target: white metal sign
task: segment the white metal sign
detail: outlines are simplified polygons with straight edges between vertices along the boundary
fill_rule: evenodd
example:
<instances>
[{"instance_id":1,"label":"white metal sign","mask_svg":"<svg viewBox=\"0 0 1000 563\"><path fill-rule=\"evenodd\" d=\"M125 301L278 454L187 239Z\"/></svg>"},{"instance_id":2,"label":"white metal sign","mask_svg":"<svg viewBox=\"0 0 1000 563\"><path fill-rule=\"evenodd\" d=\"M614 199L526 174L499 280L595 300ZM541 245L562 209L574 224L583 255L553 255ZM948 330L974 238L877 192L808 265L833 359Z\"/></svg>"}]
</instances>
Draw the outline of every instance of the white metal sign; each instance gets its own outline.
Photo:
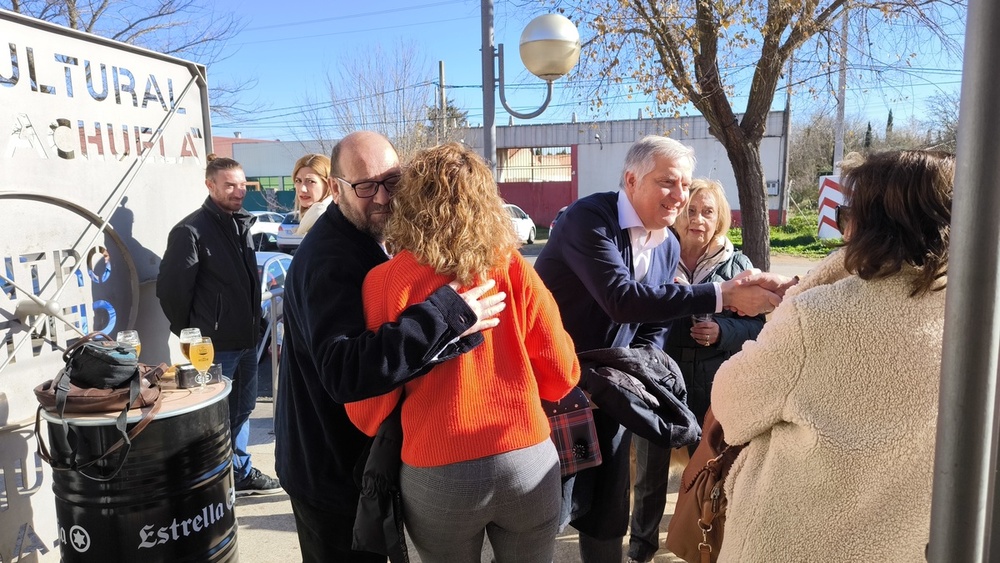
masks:
<instances>
[{"instance_id":1,"label":"white metal sign","mask_svg":"<svg viewBox=\"0 0 1000 563\"><path fill-rule=\"evenodd\" d=\"M98 330L110 333L143 325L143 351L167 348L168 334L152 293L160 259L170 227L201 203L206 194L203 183L206 152L211 142L204 68L191 63L0 11L0 229L0 433L0 561L20 561L22 557L58 558L59 537L54 525L39 525L51 510L51 496L45 502L31 502L37 496L51 495L48 469L35 457L35 440L30 428L37 404L32 389L53 376L63 364L62 349L83 333Z\"/></svg>"}]
</instances>

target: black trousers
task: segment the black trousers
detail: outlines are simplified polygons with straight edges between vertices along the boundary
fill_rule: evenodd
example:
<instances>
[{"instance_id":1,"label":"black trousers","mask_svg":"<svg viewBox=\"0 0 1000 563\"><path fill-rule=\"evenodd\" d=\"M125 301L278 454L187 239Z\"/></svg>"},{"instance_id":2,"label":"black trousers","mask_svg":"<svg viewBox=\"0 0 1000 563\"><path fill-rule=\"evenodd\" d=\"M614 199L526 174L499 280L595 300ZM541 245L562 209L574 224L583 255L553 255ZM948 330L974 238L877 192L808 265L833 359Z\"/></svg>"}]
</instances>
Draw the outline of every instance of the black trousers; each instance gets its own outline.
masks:
<instances>
[{"instance_id":1,"label":"black trousers","mask_svg":"<svg viewBox=\"0 0 1000 563\"><path fill-rule=\"evenodd\" d=\"M301 499L290 496L303 563L327 563L332 562L355 563L386 563L386 556L368 552L358 552L351 549L356 508L352 506L350 511L333 511L317 507Z\"/></svg>"}]
</instances>

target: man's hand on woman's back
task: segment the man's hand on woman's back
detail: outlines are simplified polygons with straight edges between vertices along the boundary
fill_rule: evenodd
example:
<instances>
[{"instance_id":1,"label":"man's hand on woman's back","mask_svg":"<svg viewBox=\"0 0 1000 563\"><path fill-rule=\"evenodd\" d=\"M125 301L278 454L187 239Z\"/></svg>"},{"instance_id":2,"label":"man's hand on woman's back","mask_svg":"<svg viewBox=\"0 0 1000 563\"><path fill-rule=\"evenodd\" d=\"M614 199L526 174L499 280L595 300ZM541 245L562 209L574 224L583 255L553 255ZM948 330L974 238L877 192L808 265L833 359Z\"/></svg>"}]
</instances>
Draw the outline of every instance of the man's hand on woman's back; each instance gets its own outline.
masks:
<instances>
[{"instance_id":1,"label":"man's hand on woman's back","mask_svg":"<svg viewBox=\"0 0 1000 563\"><path fill-rule=\"evenodd\" d=\"M495 286L495 281L491 279L479 285L466 291L460 291L460 284L454 281L449 284L466 303L477 317L477 322L463 333L462 337L495 327L499 324L498 314L506 308L506 293L500 292L487 297L482 297Z\"/></svg>"}]
</instances>

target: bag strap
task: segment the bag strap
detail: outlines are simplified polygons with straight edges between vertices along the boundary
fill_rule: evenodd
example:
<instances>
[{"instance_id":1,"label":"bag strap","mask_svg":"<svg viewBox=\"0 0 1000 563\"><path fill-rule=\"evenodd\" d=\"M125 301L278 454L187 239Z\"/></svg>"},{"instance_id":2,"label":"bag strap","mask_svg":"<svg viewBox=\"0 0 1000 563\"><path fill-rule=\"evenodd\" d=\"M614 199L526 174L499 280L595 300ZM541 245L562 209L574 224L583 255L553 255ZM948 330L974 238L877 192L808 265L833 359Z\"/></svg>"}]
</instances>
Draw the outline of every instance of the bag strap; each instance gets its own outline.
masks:
<instances>
[{"instance_id":1,"label":"bag strap","mask_svg":"<svg viewBox=\"0 0 1000 563\"><path fill-rule=\"evenodd\" d=\"M34 429L36 440L38 446L37 453L42 460L54 467L55 465L43 439L40 429L40 425L41 413L44 407L40 404L36 412L36 417Z\"/></svg>"},{"instance_id":2,"label":"bag strap","mask_svg":"<svg viewBox=\"0 0 1000 563\"><path fill-rule=\"evenodd\" d=\"M84 344L92 341L96 341L99 337L109 341L113 341L110 336L102 332L91 332L78 340L71 346L64 351L62 358L67 363L77 350L83 347Z\"/></svg>"},{"instance_id":3,"label":"bag strap","mask_svg":"<svg viewBox=\"0 0 1000 563\"><path fill-rule=\"evenodd\" d=\"M161 395L158 395L152 406L147 410L143 410L143 416L130 432L126 432L128 412L140 395L140 385L141 375L133 378L130 384L129 401L118 416L116 420L116 425L121 437L98 458L76 467L77 471L86 477L96 481L104 482L109 481L117 475L125 464L127 456L132 446L132 440L142 432L152 421L156 413L158 413L162 404ZM83 470L107 458L117 451L119 452L118 459L112 472L106 475L97 474L89 474Z\"/></svg>"},{"instance_id":4,"label":"bag strap","mask_svg":"<svg viewBox=\"0 0 1000 563\"><path fill-rule=\"evenodd\" d=\"M70 456L64 463L54 460L46 446L40 430L40 421L42 408L41 404L36 412L35 431L38 447L38 456L56 469L71 469L94 481L105 482L112 480L122 470L134 439L152 422L162 406L162 394L158 395L153 404L147 409L142 409L143 416L130 432L126 432L128 412L140 395L140 377L134 377L130 385L129 401L116 419L116 427L122 437L113 444L99 457L83 464L76 464L77 451L69 442L69 428L64 416L65 398L59 404L59 391L57 391L57 402L61 424L59 430L53 437ZM107 476L98 473L90 474L83 470L100 462L118 450L118 459L113 470ZM68 381L68 376L60 378Z\"/></svg>"},{"instance_id":5,"label":"bag strap","mask_svg":"<svg viewBox=\"0 0 1000 563\"><path fill-rule=\"evenodd\" d=\"M716 519L719 515L724 483L730 468L738 455L744 449L744 445L728 445L714 458L710 459L702 470L710 472L716 476L715 482L709 494L708 502L702 499L700 514L698 525L702 533L703 539L698 545L700 557L700 563L711 563L712 547L707 534L712 531Z\"/></svg>"}]
</instances>

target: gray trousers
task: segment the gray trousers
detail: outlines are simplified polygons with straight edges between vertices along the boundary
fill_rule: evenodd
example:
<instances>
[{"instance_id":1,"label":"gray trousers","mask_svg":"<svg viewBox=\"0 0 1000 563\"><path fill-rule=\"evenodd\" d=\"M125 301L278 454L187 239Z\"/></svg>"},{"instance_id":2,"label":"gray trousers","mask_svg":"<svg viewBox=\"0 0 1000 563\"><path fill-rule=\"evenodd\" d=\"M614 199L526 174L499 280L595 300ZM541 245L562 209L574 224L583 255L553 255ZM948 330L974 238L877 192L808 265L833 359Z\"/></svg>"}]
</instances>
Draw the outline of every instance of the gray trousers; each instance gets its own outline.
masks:
<instances>
[{"instance_id":1,"label":"gray trousers","mask_svg":"<svg viewBox=\"0 0 1000 563\"><path fill-rule=\"evenodd\" d=\"M641 562L651 561L659 546L659 526L665 511L671 450L658 446L639 436L632 436L636 454L636 478L633 487L633 506L631 520L631 531L628 554L631 559Z\"/></svg>"},{"instance_id":2,"label":"gray trousers","mask_svg":"<svg viewBox=\"0 0 1000 563\"><path fill-rule=\"evenodd\" d=\"M414 467L404 464L400 473L404 510L404 523L423 563L480 563L484 536L488 535L497 563L550 563L553 557L561 500L560 472L557 453L551 440L547 439L537 445L475 460L428 468Z\"/></svg>"}]
</instances>

